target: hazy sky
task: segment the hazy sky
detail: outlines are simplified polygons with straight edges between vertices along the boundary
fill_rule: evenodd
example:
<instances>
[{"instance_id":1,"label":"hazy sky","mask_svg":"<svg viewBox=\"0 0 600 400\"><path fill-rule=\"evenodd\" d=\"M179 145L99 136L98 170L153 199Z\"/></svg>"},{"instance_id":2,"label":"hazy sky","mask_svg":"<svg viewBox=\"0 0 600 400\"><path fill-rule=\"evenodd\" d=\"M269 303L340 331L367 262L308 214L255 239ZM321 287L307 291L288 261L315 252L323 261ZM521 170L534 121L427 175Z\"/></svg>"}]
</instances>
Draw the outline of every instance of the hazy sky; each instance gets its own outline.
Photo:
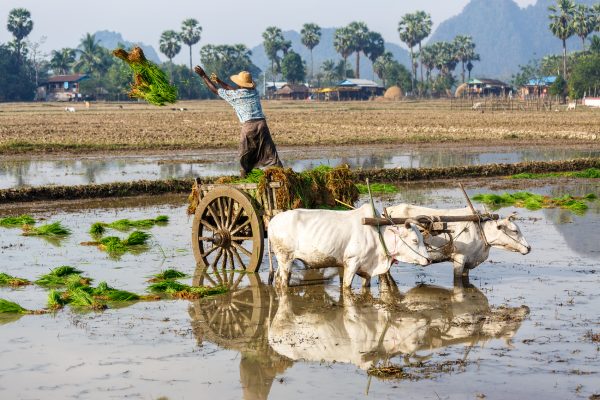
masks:
<instances>
[{"instance_id":1,"label":"hazy sky","mask_svg":"<svg viewBox=\"0 0 600 400\"><path fill-rule=\"evenodd\" d=\"M157 51L160 34L167 29L179 30L182 20L192 17L197 19L203 28L201 44L243 43L252 48L262 41L261 34L267 26L274 25L286 30L300 30L303 23L314 22L323 27L342 26L354 20L365 21L370 29L380 32L386 41L398 43L397 24L403 14L419 9L429 12L434 22L434 27L444 20L460 12L469 0L302 0L293 2L282 0L218 0L214 1L190 0L171 0L167 1L145 0L0 0L0 43L10 40L11 36L5 28L8 12L15 7L26 7L32 14L34 28L29 38L35 42L42 36L47 36L44 51L66 47L75 47L84 33L106 29L122 33L124 38L132 42L142 42L154 46ZM519 5L525 6L533 3L537 0L515 0ZM185 59L181 52L176 60L182 63ZM197 61L199 46L194 52Z\"/></svg>"}]
</instances>

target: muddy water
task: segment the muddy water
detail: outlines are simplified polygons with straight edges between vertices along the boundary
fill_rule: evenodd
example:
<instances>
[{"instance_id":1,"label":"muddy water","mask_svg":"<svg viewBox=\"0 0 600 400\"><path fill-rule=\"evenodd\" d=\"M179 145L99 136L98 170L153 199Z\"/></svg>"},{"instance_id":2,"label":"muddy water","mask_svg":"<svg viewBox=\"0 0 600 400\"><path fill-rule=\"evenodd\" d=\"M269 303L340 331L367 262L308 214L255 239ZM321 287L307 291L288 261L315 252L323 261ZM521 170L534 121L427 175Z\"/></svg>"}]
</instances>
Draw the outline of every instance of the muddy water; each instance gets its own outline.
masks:
<instances>
[{"instance_id":1,"label":"muddy water","mask_svg":"<svg viewBox=\"0 0 600 400\"><path fill-rule=\"evenodd\" d=\"M266 261L259 275L234 275L241 280L231 293L197 301L141 302L99 313L83 313L67 309L54 314L0 320L1 363L0 368L0 398L11 398L186 398L261 399L350 398L471 399L483 395L491 399L522 398L586 398L600 391L600 344L592 342L588 333L599 333L600 233L600 207L597 201L584 217L557 210L519 211L519 225L534 250L526 256L493 249L489 260L471 272L470 285L453 286L450 263L424 267L401 265L391 269L396 284L374 285L369 294L362 293L356 280L353 295L340 293L337 270L309 273L297 267L292 277L293 288L281 291L264 284ZM63 221L75 233L59 244L20 236L18 230L0 230L0 271L32 279L59 265L75 265L98 282L104 280L114 287L143 293L148 275L172 266L189 274L188 282L208 283L204 270L196 270L189 247L190 225L182 204L136 206L115 204L82 210L45 209L34 216ZM146 253L113 259L93 247L80 246L92 222L129 218L151 217L164 213L172 218L168 226L151 228L154 243ZM448 188L403 188L403 194L377 200L380 206L407 200L425 205L462 206L464 201L456 190ZM29 286L21 290L0 289L0 296L34 310L44 307L47 291ZM386 380L367 376L367 368L387 362L401 366L412 379ZM539 193L600 192L600 184L588 183L563 186L549 185L531 190ZM488 190L471 187L469 195Z\"/></svg>"},{"instance_id":2,"label":"muddy water","mask_svg":"<svg viewBox=\"0 0 600 400\"><path fill-rule=\"evenodd\" d=\"M234 150L212 151L198 152L173 152L161 155L135 156L111 156L59 157L38 159L0 158L0 189L16 187L50 185L72 185L148 179L189 178L200 176L215 176L237 174L239 170L239 164ZM405 146L373 146L358 150L354 147L314 148L307 149L287 148L281 149L281 156L286 165L297 171L313 168L319 165L336 166L342 164L348 164L353 168L436 167L498 163L512 163L524 161L545 161L600 156L600 150L587 148L562 148L550 147L512 148L480 148L448 147L443 150Z\"/></svg>"}]
</instances>

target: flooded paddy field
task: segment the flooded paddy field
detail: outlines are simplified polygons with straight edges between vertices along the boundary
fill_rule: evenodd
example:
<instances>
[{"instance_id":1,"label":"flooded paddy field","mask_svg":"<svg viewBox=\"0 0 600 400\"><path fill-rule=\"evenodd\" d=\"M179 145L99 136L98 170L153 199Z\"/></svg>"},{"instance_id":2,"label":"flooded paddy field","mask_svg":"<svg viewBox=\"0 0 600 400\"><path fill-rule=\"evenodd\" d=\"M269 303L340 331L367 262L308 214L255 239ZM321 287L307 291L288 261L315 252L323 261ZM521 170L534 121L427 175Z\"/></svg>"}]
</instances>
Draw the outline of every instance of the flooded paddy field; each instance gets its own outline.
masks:
<instances>
[{"instance_id":1,"label":"flooded paddy field","mask_svg":"<svg viewBox=\"0 0 600 400\"><path fill-rule=\"evenodd\" d=\"M216 274L196 269L190 245L191 221L186 215L183 195L123 200L49 203L1 208L0 215L27 213L46 222L60 221L74 233L60 242L21 236L19 229L0 229L0 271L32 280L60 265L77 266L97 284L101 281L120 289L144 294L150 275L172 267L189 275L181 282L199 284L223 281L233 288L229 293L197 300L166 300L129 303L100 312L83 312L68 307L53 314L0 317L1 364L0 369L0 397L5 398L192 398L252 399L271 398L301 399L312 398L504 399L508 398L583 399L600 394L600 313L597 308L600 303L600 201L594 201L583 216L556 209L530 210L506 208L497 211L504 216L517 210L519 227L534 250L525 256L492 248L489 260L471 272L470 284L453 286L452 266L447 262L426 267L396 265L390 270L396 284L375 281L369 291L360 290L360 280L354 279L352 295L340 291L338 271L309 272L296 265L290 289L284 290L265 285L268 262L265 255L259 274L243 274L233 271ZM89 229L93 222L156 217L162 214L170 217L168 225L149 228L152 238L147 251L112 258L94 246L79 245L90 240ZM590 180L566 180L531 183L496 180L490 184L480 181L466 186L470 198L479 193L521 190L550 195L600 193L600 184ZM463 207L465 199L453 185L404 185L398 194L376 198L378 207L404 202L440 207ZM33 310L44 308L48 291L35 285L18 289L0 288L0 296ZM394 378L368 375L371 367L403 368Z\"/></svg>"},{"instance_id":2,"label":"flooded paddy field","mask_svg":"<svg viewBox=\"0 0 600 400\"><path fill-rule=\"evenodd\" d=\"M60 155L28 156L15 155L9 156L0 156L0 189L34 186L95 184L141 180L178 179L239 174L239 159L231 150L203 150L199 151L171 151L167 153L127 154L93 154L73 156ZM428 168L499 163L515 163L527 161L548 161L600 156L600 147L585 145L564 146L474 147L455 145L428 147L416 145L372 145L360 148L354 147L282 147L280 152L286 166L298 171L310 169L320 165L338 166L347 163L352 169L397 168Z\"/></svg>"}]
</instances>

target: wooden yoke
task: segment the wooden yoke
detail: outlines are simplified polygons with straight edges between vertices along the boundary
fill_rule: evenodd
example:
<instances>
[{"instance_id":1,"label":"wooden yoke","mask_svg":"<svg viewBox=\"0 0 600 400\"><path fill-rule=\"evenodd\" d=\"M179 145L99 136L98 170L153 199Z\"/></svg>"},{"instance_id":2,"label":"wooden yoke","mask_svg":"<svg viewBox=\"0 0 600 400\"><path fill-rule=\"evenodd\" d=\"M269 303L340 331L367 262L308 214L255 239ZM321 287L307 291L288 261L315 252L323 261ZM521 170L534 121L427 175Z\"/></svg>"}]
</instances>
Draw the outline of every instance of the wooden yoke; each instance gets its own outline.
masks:
<instances>
[{"instance_id":1,"label":"wooden yoke","mask_svg":"<svg viewBox=\"0 0 600 400\"><path fill-rule=\"evenodd\" d=\"M365 225L375 226L394 225L402 225L408 220L414 220L425 225L438 222L444 223L453 222L476 222L487 219L496 220L500 219L499 214L478 214L476 215L452 216L427 216L423 215L409 218L392 218L388 219L384 218L362 218L362 224Z\"/></svg>"}]
</instances>

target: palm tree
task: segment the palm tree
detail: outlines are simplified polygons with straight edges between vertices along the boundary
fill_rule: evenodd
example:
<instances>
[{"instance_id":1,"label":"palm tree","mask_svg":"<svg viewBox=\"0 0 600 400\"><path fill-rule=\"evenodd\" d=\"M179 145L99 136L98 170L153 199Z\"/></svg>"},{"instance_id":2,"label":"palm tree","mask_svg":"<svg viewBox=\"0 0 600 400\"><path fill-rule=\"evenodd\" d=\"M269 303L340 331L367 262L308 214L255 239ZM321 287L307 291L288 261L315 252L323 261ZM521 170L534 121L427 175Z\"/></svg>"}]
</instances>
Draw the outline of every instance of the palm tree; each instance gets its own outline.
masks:
<instances>
[{"instance_id":1,"label":"palm tree","mask_svg":"<svg viewBox=\"0 0 600 400\"><path fill-rule=\"evenodd\" d=\"M335 30L334 35L334 46L335 50L339 53L343 59L344 65L344 79L347 75L346 70L347 58L351 55L353 51L353 46L352 33L347 27L343 27Z\"/></svg>"},{"instance_id":2,"label":"palm tree","mask_svg":"<svg viewBox=\"0 0 600 400\"><path fill-rule=\"evenodd\" d=\"M53 70L55 74L60 74L64 75L69 73L71 67L75 62L76 50L69 48L64 48L58 51L54 49L51 54L50 66Z\"/></svg>"},{"instance_id":3,"label":"palm tree","mask_svg":"<svg viewBox=\"0 0 600 400\"><path fill-rule=\"evenodd\" d=\"M375 62L373 64L373 70L382 81L385 88L386 86L386 73L390 64L394 61L393 56L391 52L388 51L383 53L383 54L376 58Z\"/></svg>"},{"instance_id":4,"label":"palm tree","mask_svg":"<svg viewBox=\"0 0 600 400\"><path fill-rule=\"evenodd\" d=\"M427 83L429 87L431 80L431 71L435 68L437 55L433 46L429 45L424 45L419 53L419 57L421 61L421 64L425 67L426 71Z\"/></svg>"},{"instance_id":5,"label":"palm tree","mask_svg":"<svg viewBox=\"0 0 600 400\"><path fill-rule=\"evenodd\" d=\"M73 68L74 70L91 74L97 72L102 68L103 56L102 48L97 41L94 34L86 33L86 35L82 38L79 46L76 51L79 55L79 59L74 63Z\"/></svg>"},{"instance_id":6,"label":"palm tree","mask_svg":"<svg viewBox=\"0 0 600 400\"><path fill-rule=\"evenodd\" d=\"M291 41L286 41L280 28L273 26L271 26L266 28L262 35L265 52L271 63L271 71L274 77L280 70L280 63L281 59L278 54L282 50L284 57L291 47ZM274 69L276 65L278 69Z\"/></svg>"},{"instance_id":7,"label":"palm tree","mask_svg":"<svg viewBox=\"0 0 600 400\"><path fill-rule=\"evenodd\" d=\"M418 33L417 38L419 50L420 77L421 83L423 83L423 61L421 57L422 53L422 41L427 38L430 34L432 29L432 22L431 15L423 11L417 11L415 14L417 22L417 31Z\"/></svg>"},{"instance_id":8,"label":"palm tree","mask_svg":"<svg viewBox=\"0 0 600 400\"><path fill-rule=\"evenodd\" d=\"M600 3L597 3L592 6L592 12L594 16L595 22L595 29L593 30L600 32Z\"/></svg>"},{"instance_id":9,"label":"palm tree","mask_svg":"<svg viewBox=\"0 0 600 400\"><path fill-rule=\"evenodd\" d=\"M384 40L380 33L374 32L369 32L368 40L366 49L364 51L366 55L372 63L373 67L373 72L375 75L374 65L375 61L381 56L385 53L385 49Z\"/></svg>"},{"instance_id":10,"label":"palm tree","mask_svg":"<svg viewBox=\"0 0 600 400\"><path fill-rule=\"evenodd\" d=\"M30 12L24 8L16 8L11 10L8 16L7 28L9 32L11 32L15 39L15 48L19 62L21 58L22 40L29 35L33 28L33 23Z\"/></svg>"},{"instance_id":11,"label":"palm tree","mask_svg":"<svg viewBox=\"0 0 600 400\"><path fill-rule=\"evenodd\" d=\"M181 48L181 40L180 35L176 32L172 30L168 30L163 32L160 38L159 47L160 51L164 54L169 58L170 66L171 80L173 76L173 64L172 59L180 52Z\"/></svg>"},{"instance_id":12,"label":"palm tree","mask_svg":"<svg viewBox=\"0 0 600 400\"><path fill-rule=\"evenodd\" d=\"M398 25L398 29L400 40L404 42L409 48L411 59L412 82L411 87L414 92L414 80L416 80L416 70L414 62L414 58L413 47L418 43L419 33L419 23L416 14L405 14L401 19Z\"/></svg>"},{"instance_id":13,"label":"palm tree","mask_svg":"<svg viewBox=\"0 0 600 400\"><path fill-rule=\"evenodd\" d=\"M360 22L354 21L349 24L347 28L351 33L351 45L352 49L356 54L356 78L360 78L360 53L365 51L369 44L369 30L367 26L364 22Z\"/></svg>"},{"instance_id":14,"label":"palm tree","mask_svg":"<svg viewBox=\"0 0 600 400\"><path fill-rule=\"evenodd\" d=\"M181 39L184 44L189 46L189 54L190 70L192 70L192 46L198 43L201 38L202 28L199 23L196 19L191 18L183 21L180 35Z\"/></svg>"},{"instance_id":15,"label":"palm tree","mask_svg":"<svg viewBox=\"0 0 600 400\"><path fill-rule=\"evenodd\" d=\"M585 51L585 41L588 35L593 32L596 26L596 16L592 13L592 9L584 4L577 4L573 17L572 23L574 32L582 41L583 50Z\"/></svg>"},{"instance_id":16,"label":"palm tree","mask_svg":"<svg viewBox=\"0 0 600 400\"><path fill-rule=\"evenodd\" d=\"M312 81L314 73L313 50L320 42L321 36L321 28L317 24L311 23L305 23L301 31L301 38L302 44L310 50L311 62L311 70L310 77Z\"/></svg>"},{"instance_id":17,"label":"palm tree","mask_svg":"<svg viewBox=\"0 0 600 400\"><path fill-rule=\"evenodd\" d=\"M562 40L563 50L563 72L566 77L567 73L567 59L566 40L574 34L573 26L572 22L576 7L572 0L557 0L557 5L548 7L548 10L555 14L548 15L551 21L549 27L554 36L555 36Z\"/></svg>"},{"instance_id":18,"label":"palm tree","mask_svg":"<svg viewBox=\"0 0 600 400\"><path fill-rule=\"evenodd\" d=\"M465 66L471 62L479 59L479 55L475 51L475 44L472 40L472 36L457 35L453 41L456 51L456 57L462 64L462 82L465 83Z\"/></svg>"}]
</instances>

